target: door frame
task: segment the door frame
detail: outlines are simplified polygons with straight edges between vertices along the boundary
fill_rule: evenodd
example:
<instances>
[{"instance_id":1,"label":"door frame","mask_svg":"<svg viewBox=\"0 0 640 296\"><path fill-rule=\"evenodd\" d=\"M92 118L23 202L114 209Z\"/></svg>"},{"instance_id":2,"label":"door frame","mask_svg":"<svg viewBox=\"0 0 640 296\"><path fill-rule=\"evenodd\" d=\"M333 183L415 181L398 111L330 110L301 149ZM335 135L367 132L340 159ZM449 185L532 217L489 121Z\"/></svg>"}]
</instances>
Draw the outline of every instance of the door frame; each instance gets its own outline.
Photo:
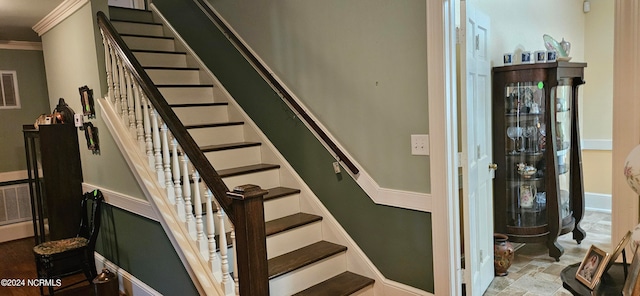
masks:
<instances>
[{"instance_id":1,"label":"door frame","mask_svg":"<svg viewBox=\"0 0 640 296\"><path fill-rule=\"evenodd\" d=\"M426 4L427 59L428 95L430 145L431 155L437 157L430 157L431 187L431 193L433 200L432 229L433 266L438 268L438 272L434 272L434 295L462 295L462 271L461 267L458 186L458 167L457 112L455 22L455 0L425 0Z\"/></svg>"}]
</instances>

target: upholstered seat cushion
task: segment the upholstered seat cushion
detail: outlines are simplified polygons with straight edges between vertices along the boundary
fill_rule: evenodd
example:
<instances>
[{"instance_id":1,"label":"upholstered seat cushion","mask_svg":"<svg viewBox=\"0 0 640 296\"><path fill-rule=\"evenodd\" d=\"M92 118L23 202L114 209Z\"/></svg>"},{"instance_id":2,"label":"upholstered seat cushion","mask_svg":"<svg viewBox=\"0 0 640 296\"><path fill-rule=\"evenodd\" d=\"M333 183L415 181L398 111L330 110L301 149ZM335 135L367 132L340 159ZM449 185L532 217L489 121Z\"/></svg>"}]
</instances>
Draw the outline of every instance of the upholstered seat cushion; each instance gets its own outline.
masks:
<instances>
[{"instance_id":1,"label":"upholstered seat cushion","mask_svg":"<svg viewBox=\"0 0 640 296\"><path fill-rule=\"evenodd\" d=\"M76 237L72 238L58 240L45 242L38 245L33 248L33 250L36 254L45 256L54 254L63 253L63 252L87 246L88 242L87 238L81 237Z\"/></svg>"}]
</instances>

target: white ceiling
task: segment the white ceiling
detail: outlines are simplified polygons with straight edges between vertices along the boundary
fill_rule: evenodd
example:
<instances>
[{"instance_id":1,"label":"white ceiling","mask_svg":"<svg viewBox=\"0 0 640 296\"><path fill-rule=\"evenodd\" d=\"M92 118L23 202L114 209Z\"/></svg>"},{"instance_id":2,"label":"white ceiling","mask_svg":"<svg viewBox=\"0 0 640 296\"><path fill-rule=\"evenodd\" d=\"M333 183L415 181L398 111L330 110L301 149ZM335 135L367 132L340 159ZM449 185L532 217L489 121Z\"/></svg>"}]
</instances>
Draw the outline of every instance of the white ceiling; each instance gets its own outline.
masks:
<instances>
[{"instance_id":1,"label":"white ceiling","mask_svg":"<svg viewBox=\"0 0 640 296\"><path fill-rule=\"evenodd\" d=\"M33 31L32 27L65 0L0 0L0 41L10 40L15 41L40 41L40 37Z\"/></svg>"}]
</instances>

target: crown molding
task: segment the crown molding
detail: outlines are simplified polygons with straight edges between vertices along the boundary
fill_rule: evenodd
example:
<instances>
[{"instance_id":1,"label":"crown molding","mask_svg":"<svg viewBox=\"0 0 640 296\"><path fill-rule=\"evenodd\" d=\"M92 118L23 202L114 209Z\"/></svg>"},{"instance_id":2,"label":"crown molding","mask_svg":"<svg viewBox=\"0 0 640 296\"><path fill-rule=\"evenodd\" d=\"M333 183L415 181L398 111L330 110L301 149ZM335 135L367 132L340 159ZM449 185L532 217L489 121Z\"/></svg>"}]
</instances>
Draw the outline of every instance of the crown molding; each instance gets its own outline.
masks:
<instances>
[{"instance_id":1,"label":"crown molding","mask_svg":"<svg viewBox=\"0 0 640 296\"><path fill-rule=\"evenodd\" d=\"M0 40L0 49L19 50L29 50L42 51L42 46L41 42L20 41L8 40Z\"/></svg>"},{"instance_id":2,"label":"crown molding","mask_svg":"<svg viewBox=\"0 0 640 296\"><path fill-rule=\"evenodd\" d=\"M86 4L89 3L89 0L65 0L58 6L53 10L46 16L31 28L40 36L44 34L78 10Z\"/></svg>"}]
</instances>

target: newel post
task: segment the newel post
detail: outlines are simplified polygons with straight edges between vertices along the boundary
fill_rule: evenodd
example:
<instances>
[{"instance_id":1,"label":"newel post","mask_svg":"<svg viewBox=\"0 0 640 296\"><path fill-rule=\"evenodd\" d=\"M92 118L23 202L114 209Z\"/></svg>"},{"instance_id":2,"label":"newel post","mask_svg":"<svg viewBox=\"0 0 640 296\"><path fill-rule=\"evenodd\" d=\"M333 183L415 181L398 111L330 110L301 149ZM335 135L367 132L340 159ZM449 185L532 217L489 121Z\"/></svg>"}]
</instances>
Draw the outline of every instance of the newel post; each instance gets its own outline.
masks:
<instances>
[{"instance_id":1,"label":"newel post","mask_svg":"<svg viewBox=\"0 0 640 296\"><path fill-rule=\"evenodd\" d=\"M240 295L253 295L251 296L269 295L269 288L264 213L263 196L268 192L255 185L249 184L235 187L232 192L227 193L228 197L233 200L232 207L235 219L234 224L236 235L236 251L239 279L239 289Z\"/></svg>"}]
</instances>

